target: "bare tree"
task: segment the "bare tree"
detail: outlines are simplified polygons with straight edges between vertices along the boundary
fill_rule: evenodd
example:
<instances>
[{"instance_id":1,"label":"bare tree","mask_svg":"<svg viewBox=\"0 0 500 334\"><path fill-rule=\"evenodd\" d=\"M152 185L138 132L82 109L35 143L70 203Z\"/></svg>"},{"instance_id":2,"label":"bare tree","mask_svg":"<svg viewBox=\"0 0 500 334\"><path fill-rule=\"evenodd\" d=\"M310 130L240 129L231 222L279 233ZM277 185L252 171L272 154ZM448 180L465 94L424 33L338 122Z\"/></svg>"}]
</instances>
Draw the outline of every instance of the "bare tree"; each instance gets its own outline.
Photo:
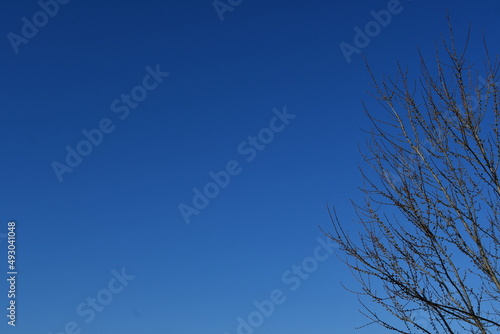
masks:
<instances>
[{"instance_id":1,"label":"bare tree","mask_svg":"<svg viewBox=\"0 0 500 334\"><path fill-rule=\"evenodd\" d=\"M500 182L498 170L500 162L500 102L498 78L499 59L497 54L492 60L485 43L485 67L468 64L465 57L469 36L463 48L458 49L450 26L450 41L443 40L444 60L436 49L435 69L430 69L420 54L421 68L419 80L410 80L408 71L398 66L398 76L378 82L372 74L375 96L383 107L380 113L365 111L373 125L368 146L368 153L363 155L369 166L368 170L362 170L365 185L362 189L366 199L362 204L354 203L361 232L354 238L341 223L334 210L330 212L333 224L333 231L325 233L339 244L343 260L350 267L362 288L357 293L363 306L362 313L371 320L368 324L377 323L392 331L403 333L487 333L500 330L500 273L499 269L500 227ZM427 320L418 319L417 314L424 314Z\"/></svg>"}]
</instances>

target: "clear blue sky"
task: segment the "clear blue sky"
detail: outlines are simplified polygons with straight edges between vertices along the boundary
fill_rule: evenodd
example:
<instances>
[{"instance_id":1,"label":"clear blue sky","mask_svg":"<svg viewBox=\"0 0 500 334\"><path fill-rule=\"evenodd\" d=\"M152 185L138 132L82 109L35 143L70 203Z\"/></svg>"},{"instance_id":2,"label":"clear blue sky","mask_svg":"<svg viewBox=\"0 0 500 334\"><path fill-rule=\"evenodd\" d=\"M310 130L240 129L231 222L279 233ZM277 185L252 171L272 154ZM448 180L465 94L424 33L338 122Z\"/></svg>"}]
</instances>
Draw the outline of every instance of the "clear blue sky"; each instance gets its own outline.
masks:
<instances>
[{"instance_id":1,"label":"clear blue sky","mask_svg":"<svg viewBox=\"0 0 500 334\"><path fill-rule=\"evenodd\" d=\"M375 19L369 12L387 9L389 1L232 1L235 6L219 15L210 1L75 1L46 8L54 17L35 15L42 9L36 1L2 1L0 16L2 43L0 127L2 166L0 177L0 233L6 233L9 219L18 223L18 328L9 327L3 310L0 327L6 333L168 333L237 333L238 317L246 319L257 309L253 302L270 298L272 290L281 302L253 333L265 334L326 333L352 333L367 321L359 314L356 297L342 288L339 282L358 287L346 267L333 255L316 265L309 258L317 253L319 226L330 227L325 203L337 206L340 216L347 224L355 217L349 199L360 199L359 145L364 146L365 135L359 128L369 128L361 108L361 100L378 109L368 95L369 79L360 55L354 53L349 64L339 46L343 42L354 44L355 29ZM458 34L463 34L469 22L473 24L471 55L481 55L481 32L485 33L493 54L499 51L500 4L496 1L458 1L402 0L397 12L362 51L378 75L395 73L397 59L416 73L418 66L417 47L432 56L434 43L447 32L446 9L450 12ZM193 206L194 187L201 191L213 180L209 173L226 170L228 163L233 174L224 189L207 188L219 194ZM95 145L80 144L80 151L93 150L73 168L66 163L67 147L74 151L85 138L84 130L94 134ZM306 262L311 267L309 277L289 270ZM6 281L0 285L1 305L8 306ZM189 225L178 208L182 202L189 208ZM357 333L386 333L374 325ZM6 258L6 238L0 238L1 258ZM37 34L29 29L34 14L39 25ZM92 309L87 298L108 303ZM114 279L123 270L134 280ZM132 90L141 102L125 101ZM248 138L260 134L266 145ZM290 118L280 121L285 105ZM107 133L90 132L101 126ZM276 131L264 130L272 124Z\"/></svg>"}]
</instances>

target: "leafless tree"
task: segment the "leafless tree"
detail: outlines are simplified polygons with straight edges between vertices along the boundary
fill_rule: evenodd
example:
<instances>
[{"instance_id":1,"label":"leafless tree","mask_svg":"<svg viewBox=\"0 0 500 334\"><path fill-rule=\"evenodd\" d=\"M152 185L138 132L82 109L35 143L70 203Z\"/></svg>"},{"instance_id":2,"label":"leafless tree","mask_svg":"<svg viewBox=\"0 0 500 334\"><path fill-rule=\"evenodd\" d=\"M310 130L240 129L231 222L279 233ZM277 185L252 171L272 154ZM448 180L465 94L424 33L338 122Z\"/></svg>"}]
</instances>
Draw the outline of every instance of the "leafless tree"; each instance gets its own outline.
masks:
<instances>
[{"instance_id":1,"label":"leafless tree","mask_svg":"<svg viewBox=\"0 0 500 334\"><path fill-rule=\"evenodd\" d=\"M395 79L387 78L380 82L372 75L374 94L383 107L375 113L364 109L372 123L367 153L362 155L369 168L362 170L364 203L354 203L361 232L354 237L340 221L334 209L330 211L333 224L332 232L324 232L339 244L340 257L350 267L362 287L356 291L363 306L361 312L370 319L369 324L377 323L392 331L404 333L489 333L500 330L500 272L499 268L500 228L500 182L498 170L500 162L500 102L498 78L499 55L492 57L484 43L485 63L479 66L466 62L466 57L469 32L463 46L459 48L450 25L450 38L442 41L442 47L436 47L435 68L430 68L421 53L421 71L417 80L410 80L410 73L399 65Z\"/></svg>"}]
</instances>

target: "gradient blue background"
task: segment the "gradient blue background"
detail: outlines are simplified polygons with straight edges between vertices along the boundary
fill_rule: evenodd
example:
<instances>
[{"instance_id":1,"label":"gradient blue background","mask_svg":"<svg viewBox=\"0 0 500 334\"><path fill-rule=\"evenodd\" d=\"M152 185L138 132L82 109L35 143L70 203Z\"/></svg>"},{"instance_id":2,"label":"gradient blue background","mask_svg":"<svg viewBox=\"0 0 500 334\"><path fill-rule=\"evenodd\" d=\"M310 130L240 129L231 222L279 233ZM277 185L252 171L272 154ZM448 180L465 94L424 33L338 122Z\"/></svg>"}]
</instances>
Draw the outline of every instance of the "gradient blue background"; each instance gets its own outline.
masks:
<instances>
[{"instance_id":1,"label":"gradient blue background","mask_svg":"<svg viewBox=\"0 0 500 334\"><path fill-rule=\"evenodd\" d=\"M210 1L71 1L15 55L6 35L10 32L20 33L22 18L41 10L36 1L2 1L0 13L1 50L0 154L2 158L0 180L0 232L5 234L9 218L18 221L18 327L6 326L5 311L0 311L2 332L11 333L59 333L70 319L78 322L85 333L236 333L237 316L245 317L254 310L252 301L267 299L272 289L282 289L288 298L254 333L386 333L376 326L354 330L368 321L359 314L356 296L342 289L340 281L355 289L357 285L347 268L333 255L293 293L281 279L282 273L312 254L321 233L317 226L330 227L326 203L334 204L347 225L355 217L349 199L361 200L358 145L364 146L366 135L359 128L370 128L361 108L362 99L375 110L380 107L368 96L369 77L359 55L348 65L338 46L343 41L352 43L355 26L362 26L372 19L369 11L385 9L388 1L244 1L220 21ZM463 36L469 21L473 26L470 54L479 60L483 54L481 36L484 31L493 54L499 51L500 4L496 1L400 1L405 8L363 51L377 75L395 73L397 60L418 75L417 46L432 57L434 45L447 31L446 12L448 8L458 35ZM178 204L191 202L193 189L211 181L207 173L220 170L232 159L242 162L243 171L187 226L179 213ZM64 160L66 144L74 147L83 138L81 130L94 128L104 116L113 120L117 129L59 184L50 163ZM146 67L158 64L171 75L123 122L110 109L111 102L141 82ZM76 306L108 285L112 270L124 268L137 278L87 326L75 313ZM235 148L244 140L268 125L274 107L298 115L253 162L246 164ZM5 280L0 286L0 305L7 305ZM6 243L2 238L1 248L4 255Z\"/></svg>"}]
</instances>

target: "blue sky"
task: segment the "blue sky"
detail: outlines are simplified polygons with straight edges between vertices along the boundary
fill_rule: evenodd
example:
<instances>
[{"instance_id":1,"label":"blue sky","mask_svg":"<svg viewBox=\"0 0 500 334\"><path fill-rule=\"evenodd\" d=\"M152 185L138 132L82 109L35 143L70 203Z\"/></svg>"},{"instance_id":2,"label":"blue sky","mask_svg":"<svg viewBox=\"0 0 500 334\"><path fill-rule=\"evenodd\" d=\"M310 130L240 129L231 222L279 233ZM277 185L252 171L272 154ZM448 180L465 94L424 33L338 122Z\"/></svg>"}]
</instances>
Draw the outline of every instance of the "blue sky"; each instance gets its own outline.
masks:
<instances>
[{"instance_id":1,"label":"blue sky","mask_svg":"<svg viewBox=\"0 0 500 334\"><path fill-rule=\"evenodd\" d=\"M386 333L375 325L355 332L355 327L365 324L355 296L342 288L340 282L354 288L358 287L346 267L327 249L317 250L324 238L317 226L330 227L326 203L334 205L347 225L355 216L349 199L361 199L358 145L364 146L366 136L360 129L370 127L361 109L361 99L376 111L378 107L368 95L369 79L360 54L353 53L349 63L339 46L343 42L354 45L355 29L375 20L370 11L387 10L390 1L222 1L230 10L218 13L211 1L125 1L71 1L47 8L54 16L38 14L42 7L35 1L4 1L0 14L2 67L0 128L2 164L0 206L2 233L7 233L7 221L17 221L18 273L17 328L0 324L7 333L174 333L238 333L239 317L247 320L260 302L281 294L281 298L253 333ZM446 13L448 8L458 35L464 36L468 22L473 25L470 55L480 61L483 31L493 53L498 53L500 8L498 1L401 1L390 20L361 50L377 75L395 73L397 60L409 67L412 74L418 74L417 46L432 57L434 45L447 32ZM197 209L193 206L194 189L202 190L213 182L210 172L226 171L229 162L235 172L222 180L216 194ZM67 148L77 151L79 143L82 152L93 151L70 166L66 162ZM30 38L23 36L24 17L33 24L33 15L40 25ZM193 209L188 225L178 207L182 202ZM310 276L293 272L293 265L310 265ZM6 281L0 285L3 305L8 305ZM95 145L85 144L84 130L94 134ZM92 309L88 301L93 298L109 304ZM259 134L267 144L250 144ZM137 102L125 102L129 95L138 97ZM6 255L6 239L0 244Z\"/></svg>"}]
</instances>

